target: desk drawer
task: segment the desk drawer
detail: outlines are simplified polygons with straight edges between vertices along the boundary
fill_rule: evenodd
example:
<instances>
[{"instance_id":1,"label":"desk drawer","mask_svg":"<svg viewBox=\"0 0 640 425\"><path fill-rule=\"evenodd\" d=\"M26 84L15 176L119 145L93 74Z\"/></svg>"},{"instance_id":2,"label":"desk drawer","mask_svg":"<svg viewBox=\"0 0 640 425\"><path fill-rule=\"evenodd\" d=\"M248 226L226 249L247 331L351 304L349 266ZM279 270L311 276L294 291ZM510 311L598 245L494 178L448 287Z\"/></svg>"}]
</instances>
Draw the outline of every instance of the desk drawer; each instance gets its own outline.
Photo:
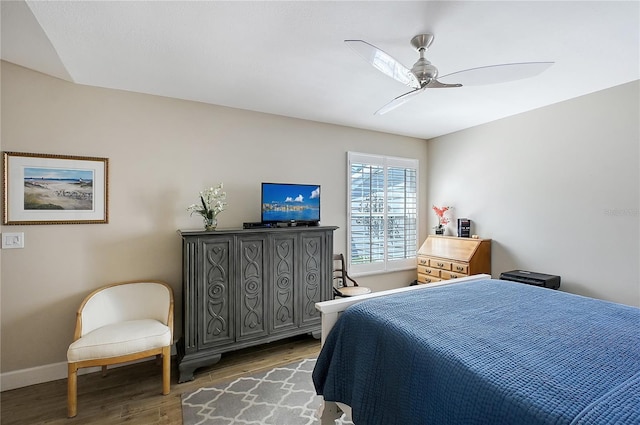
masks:
<instances>
[{"instance_id":1,"label":"desk drawer","mask_svg":"<svg viewBox=\"0 0 640 425\"><path fill-rule=\"evenodd\" d=\"M419 284L425 284L442 281L442 279L428 275L422 274L423 273L418 273L418 278L417 280Z\"/></svg>"},{"instance_id":2,"label":"desk drawer","mask_svg":"<svg viewBox=\"0 0 640 425\"><path fill-rule=\"evenodd\" d=\"M417 265L420 266L429 266L429 259L428 257L418 256L417 261Z\"/></svg>"},{"instance_id":3,"label":"desk drawer","mask_svg":"<svg viewBox=\"0 0 640 425\"><path fill-rule=\"evenodd\" d=\"M454 273L458 273L468 275L468 264L462 263L452 262L452 269L451 269Z\"/></svg>"},{"instance_id":4,"label":"desk drawer","mask_svg":"<svg viewBox=\"0 0 640 425\"><path fill-rule=\"evenodd\" d=\"M429 261L429 263L430 267L445 270L452 270L452 262L431 258Z\"/></svg>"},{"instance_id":5,"label":"desk drawer","mask_svg":"<svg viewBox=\"0 0 640 425\"><path fill-rule=\"evenodd\" d=\"M445 280L454 279L464 277L468 276L467 275L448 271L442 271L441 274L441 278Z\"/></svg>"},{"instance_id":6,"label":"desk drawer","mask_svg":"<svg viewBox=\"0 0 640 425\"><path fill-rule=\"evenodd\" d=\"M423 274L428 275L435 277L440 277L440 270L425 266L418 266L417 270L419 274Z\"/></svg>"}]
</instances>

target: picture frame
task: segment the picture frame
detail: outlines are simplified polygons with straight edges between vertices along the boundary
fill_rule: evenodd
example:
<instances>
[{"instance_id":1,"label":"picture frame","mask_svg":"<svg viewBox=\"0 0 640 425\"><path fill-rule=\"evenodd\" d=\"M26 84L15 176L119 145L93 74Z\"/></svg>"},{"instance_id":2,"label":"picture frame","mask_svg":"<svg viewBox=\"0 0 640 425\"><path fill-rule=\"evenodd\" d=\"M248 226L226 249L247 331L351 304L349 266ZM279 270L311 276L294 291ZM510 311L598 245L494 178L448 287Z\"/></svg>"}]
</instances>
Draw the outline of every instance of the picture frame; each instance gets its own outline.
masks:
<instances>
[{"instance_id":1,"label":"picture frame","mask_svg":"<svg viewBox=\"0 0 640 425\"><path fill-rule=\"evenodd\" d=\"M3 225L68 224L89 224L108 223L108 158L14 152L3 152Z\"/></svg>"}]
</instances>

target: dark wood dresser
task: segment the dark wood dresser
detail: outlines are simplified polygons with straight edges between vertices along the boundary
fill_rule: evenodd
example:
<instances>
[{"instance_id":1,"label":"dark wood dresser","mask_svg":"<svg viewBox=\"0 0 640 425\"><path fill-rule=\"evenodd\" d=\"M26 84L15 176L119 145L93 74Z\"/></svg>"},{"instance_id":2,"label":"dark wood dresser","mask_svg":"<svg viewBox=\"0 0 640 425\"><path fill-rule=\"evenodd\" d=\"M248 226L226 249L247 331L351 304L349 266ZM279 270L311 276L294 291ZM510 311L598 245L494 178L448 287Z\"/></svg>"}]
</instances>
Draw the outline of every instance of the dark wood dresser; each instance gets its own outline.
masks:
<instances>
[{"instance_id":1,"label":"dark wood dresser","mask_svg":"<svg viewBox=\"0 0 640 425\"><path fill-rule=\"evenodd\" d=\"M332 298L332 268L333 232L338 227L326 226L304 227L265 228L205 231L178 231L183 240L183 334L178 343L179 382L191 381L196 368L216 364L223 353L309 332L319 339L321 328L320 315L314 304Z\"/></svg>"}]
</instances>

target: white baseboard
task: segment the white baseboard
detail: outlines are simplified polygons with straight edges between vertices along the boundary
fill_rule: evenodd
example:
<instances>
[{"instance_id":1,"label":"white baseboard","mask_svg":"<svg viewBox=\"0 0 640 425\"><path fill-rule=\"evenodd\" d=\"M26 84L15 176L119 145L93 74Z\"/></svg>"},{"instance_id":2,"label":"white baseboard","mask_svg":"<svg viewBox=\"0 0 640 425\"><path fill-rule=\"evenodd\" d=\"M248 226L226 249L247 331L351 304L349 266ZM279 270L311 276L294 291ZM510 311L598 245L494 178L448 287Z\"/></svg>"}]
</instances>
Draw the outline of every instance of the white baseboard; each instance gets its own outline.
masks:
<instances>
[{"instance_id":1,"label":"white baseboard","mask_svg":"<svg viewBox=\"0 0 640 425\"><path fill-rule=\"evenodd\" d=\"M8 372L0 374L0 392L42 383L66 378L68 369L66 362L57 363L25 369ZM82 369L77 372L80 374L85 374L101 370L99 367Z\"/></svg>"},{"instance_id":2,"label":"white baseboard","mask_svg":"<svg viewBox=\"0 0 640 425\"><path fill-rule=\"evenodd\" d=\"M0 392L11 390L28 386L67 378L68 370L67 362L61 362L52 364L2 373L0 375ZM89 368L83 368L78 370L78 375L82 375L101 371L101 367L91 367ZM149 360L149 358L116 365L108 366L112 368L123 366ZM175 355L175 344L172 348L172 355Z\"/></svg>"}]
</instances>

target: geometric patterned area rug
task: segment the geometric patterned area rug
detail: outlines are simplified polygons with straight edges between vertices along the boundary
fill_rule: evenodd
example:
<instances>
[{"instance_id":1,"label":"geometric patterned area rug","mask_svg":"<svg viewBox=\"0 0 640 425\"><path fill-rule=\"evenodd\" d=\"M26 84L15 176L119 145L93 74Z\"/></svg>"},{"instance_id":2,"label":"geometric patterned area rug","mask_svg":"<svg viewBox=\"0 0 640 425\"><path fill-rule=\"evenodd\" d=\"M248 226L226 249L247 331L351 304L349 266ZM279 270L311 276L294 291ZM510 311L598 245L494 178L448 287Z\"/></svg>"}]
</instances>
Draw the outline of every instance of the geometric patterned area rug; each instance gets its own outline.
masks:
<instances>
[{"instance_id":1,"label":"geometric patterned area rug","mask_svg":"<svg viewBox=\"0 0 640 425\"><path fill-rule=\"evenodd\" d=\"M316 395L311 376L316 359L307 359L257 374L241 377L233 381L203 388L182 395L183 425L316 425L320 423L317 413L322 401L321 397ZM336 425L354 425L343 418L336 421Z\"/></svg>"}]
</instances>

